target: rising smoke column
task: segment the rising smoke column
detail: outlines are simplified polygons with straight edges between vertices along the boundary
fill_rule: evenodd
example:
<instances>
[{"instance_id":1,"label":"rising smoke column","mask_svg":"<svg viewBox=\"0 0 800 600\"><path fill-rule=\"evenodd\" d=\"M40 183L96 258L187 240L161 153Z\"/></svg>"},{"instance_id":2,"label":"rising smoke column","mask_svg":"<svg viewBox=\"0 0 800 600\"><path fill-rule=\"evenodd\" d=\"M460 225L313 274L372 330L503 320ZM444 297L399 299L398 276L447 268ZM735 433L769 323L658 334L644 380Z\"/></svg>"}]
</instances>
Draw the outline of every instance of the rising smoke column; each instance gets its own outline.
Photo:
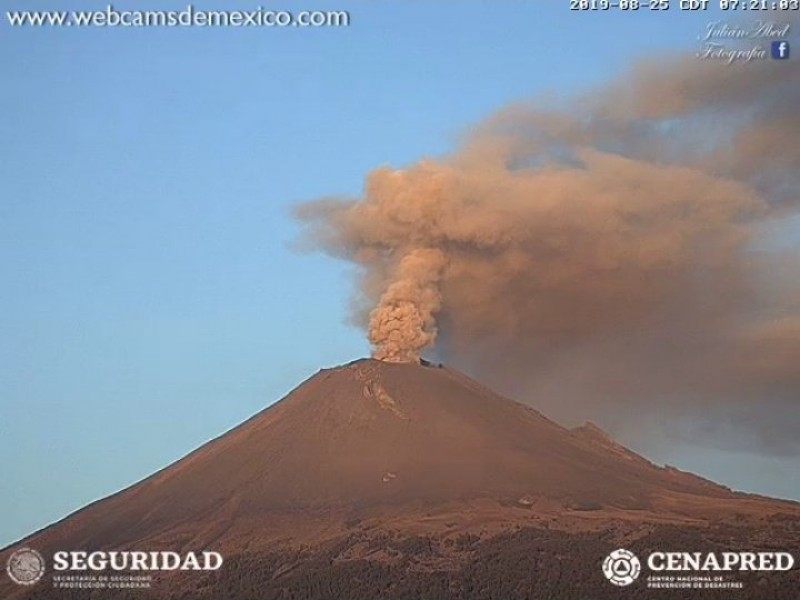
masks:
<instances>
[{"instance_id":1,"label":"rising smoke column","mask_svg":"<svg viewBox=\"0 0 800 600\"><path fill-rule=\"evenodd\" d=\"M391 362L419 362L421 350L434 345L436 337L435 315L441 307L441 293L438 286L445 264L444 253L435 249L414 249L401 258L389 286L381 296L377 307L369 315L369 340L375 349L374 358Z\"/></svg>"},{"instance_id":2,"label":"rising smoke column","mask_svg":"<svg viewBox=\"0 0 800 600\"><path fill-rule=\"evenodd\" d=\"M543 103L516 104L478 123L454 154L395 170L383 167L369 174L361 198L308 202L297 211L314 246L357 265L361 275L354 320L368 331L377 358L414 361L431 343L440 357L478 376L501 391L536 404L563 421L592 418L620 429L635 429L655 415L693 423L699 434L781 453L800 453L795 431L800 427L800 329L800 242L775 244L774 239L792 240L790 222L799 223L800 143L800 69L795 61L773 61L738 66L695 60L640 64L612 85L552 108Z\"/></svg>"}]
</instances>

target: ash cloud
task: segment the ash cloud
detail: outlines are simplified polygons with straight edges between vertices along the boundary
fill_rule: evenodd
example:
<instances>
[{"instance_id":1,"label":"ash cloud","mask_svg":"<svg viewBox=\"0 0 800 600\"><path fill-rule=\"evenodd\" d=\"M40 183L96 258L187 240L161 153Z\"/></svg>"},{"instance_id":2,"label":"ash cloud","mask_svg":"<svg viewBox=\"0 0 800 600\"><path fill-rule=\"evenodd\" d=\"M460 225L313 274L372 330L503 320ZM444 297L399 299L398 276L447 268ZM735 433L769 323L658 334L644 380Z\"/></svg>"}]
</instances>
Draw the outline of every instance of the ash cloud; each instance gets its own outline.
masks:
<instances>
[{"instance_id":1,"label":"ash cloud","mask_svg":"<svg viewBox=\"0 0 800 600\"><path fill-rule=\"evenodd\" d=\"M800 454L800 285L800 243L775 245L774 239L791 239L786 222L798 215L800 167L800 70L795 60L740 65L694 60L641 63L613 84L553 108L543 101L513 105L478 124L451 156L418 162L404 169L379 168L368 175L362 198L310 201L296 211L313 246L357 265L361 278L354 309L354 321L366 329L378 358L411 362L425 350L570 425L591 418L629 439L654 426L674 434L706 436L701 442L786 454Z\"/></svg>"},{"instance_id":2,"label":"ash cloud","mask_svg":"<svg viewBox=\"0 0 800 600\"><path fill-rule=\"evenodd\" d=\"M444 253L440 250L431 248L416 248L404 254L390 276L391 282L381 295L377 307L370 313L369 326L369 340L375 349L374 358L391 362L406 362L419 361L421 351L435 343L437 333L434 315L441 309L441 292L439 285L446 260Z\"/></svg>"}]
</instances>

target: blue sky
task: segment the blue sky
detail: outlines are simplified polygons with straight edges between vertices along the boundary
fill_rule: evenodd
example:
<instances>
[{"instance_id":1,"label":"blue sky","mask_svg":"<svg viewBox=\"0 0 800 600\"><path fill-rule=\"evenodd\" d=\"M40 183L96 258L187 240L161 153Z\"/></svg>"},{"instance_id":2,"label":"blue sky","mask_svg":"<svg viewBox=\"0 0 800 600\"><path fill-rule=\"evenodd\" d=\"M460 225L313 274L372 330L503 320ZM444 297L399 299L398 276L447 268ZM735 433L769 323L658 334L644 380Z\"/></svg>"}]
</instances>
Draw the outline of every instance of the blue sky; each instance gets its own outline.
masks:
<instances>
[{"instance_id":1,"label":"blue sky","mask_svg":"<svg viewBox=\"0 0 800 600\"><path fill-rule=\"evenodd\" d=\"M146 476L265 407L320 368L368 354L362 333L345 325L350 287L347 268L328 259L291 251L298 231L289 214L294 203L323 195L359 193L365 172L384 164L398 166L447 151L466 127L507 103L546 92L568 95L609 79L638 58L664 53L692 53L711 13L589 13L570 13L565 2L364 0L305 4L288 0L274 7L348 9L352 26L338 29L13 29L4 21L0 26L0 372L0 454L6 458L0 492L0 547ZM717 453L699 457L673 449L658 457L742 488L800 498L794 463ZM2 9L103 8L101 3L13 1ZM118 3L117 8L184 8L180 2ZM202 7L251 9L258 4L226 2Z\"/></svg>"}]
</instances>

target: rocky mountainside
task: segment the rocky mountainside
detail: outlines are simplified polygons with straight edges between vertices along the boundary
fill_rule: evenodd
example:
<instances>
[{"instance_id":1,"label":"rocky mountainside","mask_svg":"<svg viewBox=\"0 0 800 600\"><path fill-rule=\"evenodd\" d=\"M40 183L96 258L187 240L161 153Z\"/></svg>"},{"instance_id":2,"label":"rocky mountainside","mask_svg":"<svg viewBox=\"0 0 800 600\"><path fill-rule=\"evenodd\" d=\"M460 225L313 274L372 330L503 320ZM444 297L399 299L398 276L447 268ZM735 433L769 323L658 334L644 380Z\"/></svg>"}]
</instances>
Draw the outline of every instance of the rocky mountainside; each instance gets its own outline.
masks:
<instances>
[{"instance_id":1,"label":"rocky mountainside","mask_svg":"<svg viewBox=\"0 0 800 600\"><path fill-rule=\"evenodd\" d=\"M47 556L58 550L217 550L225 556L225 566L213 573L156 573L150 590L130 591L131 597L207 597L298 598L359 597L359 581L371 590L371 597L524 598L530 586L546 586L554 595L572 585L563 577L570 571L597 597L620 592L608 587L597 566L606 552L621 544L633 546L676 536L689 545L776 544L776 537L800 548L800 510L797 504L741 494L672 467L660 467L618 444L593 424L569 431L528 407L500 396L458 372L438 365L397 364L362 359L341 367L320 371L279 402L135 486L91 505L0 552L3 563L14 549L27 545ZM0 584L0 597L54 598L50 571L38 584L22 588L5 579ZM58 598L84 597L85 590L57 590ZM780 586L798 583L794 570ZM516 572L532 560L536 572ZM769 590L781 598L781 586Z\"/></svg>"}]
</instances>

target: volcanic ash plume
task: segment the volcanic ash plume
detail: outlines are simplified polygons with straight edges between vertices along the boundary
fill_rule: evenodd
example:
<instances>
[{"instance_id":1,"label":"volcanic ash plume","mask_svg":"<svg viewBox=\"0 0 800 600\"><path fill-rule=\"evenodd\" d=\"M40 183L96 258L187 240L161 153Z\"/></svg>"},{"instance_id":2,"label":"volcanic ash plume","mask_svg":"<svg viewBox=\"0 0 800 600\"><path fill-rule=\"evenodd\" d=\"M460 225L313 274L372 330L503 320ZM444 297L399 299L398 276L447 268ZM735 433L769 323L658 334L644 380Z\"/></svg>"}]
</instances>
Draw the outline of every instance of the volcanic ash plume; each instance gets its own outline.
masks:
<instances>
[{"instance_id":1,"label":"volcanic ash plume","mask_svg":"<svg viewBox=\"0 0 800 600\"><path fill-rule=\"evenodd\" d=\"M435 314L441 307L441 296L438 286L445 263L444 253L435 249L415 249L402 257L393 276L393 281L381 296L378 306L371 312L369 322L369 339L375 349L373 354L375 358L391 362L419 362L421 349L432 346L436 339Z\"/></svg>"},{"instance_id":2,"label":"volcanic ash plume","mask_svg":"<svg viewBox=\"0 0 800 600\"><path fill-rule=\"evenodd\" d=\"M619 432L640 430L647 418L688 423L697 438L756 445L777 452L800 452L795 430L800 426L800 337L797 325L800 309L798 245L800 169L800 62L776 61L741 65L695 60L640 65L614 84L560 106L514 105L477 125L455 154L396 170L381 167L368 176L362 198L310 202L297 211L314 246L357 265L361 278L354 318L367 331L379 359L411 362L433 344L439 357L475 375L502 392L533 403L565 422L593 418Z\"/></svg>"}]
</instances>

